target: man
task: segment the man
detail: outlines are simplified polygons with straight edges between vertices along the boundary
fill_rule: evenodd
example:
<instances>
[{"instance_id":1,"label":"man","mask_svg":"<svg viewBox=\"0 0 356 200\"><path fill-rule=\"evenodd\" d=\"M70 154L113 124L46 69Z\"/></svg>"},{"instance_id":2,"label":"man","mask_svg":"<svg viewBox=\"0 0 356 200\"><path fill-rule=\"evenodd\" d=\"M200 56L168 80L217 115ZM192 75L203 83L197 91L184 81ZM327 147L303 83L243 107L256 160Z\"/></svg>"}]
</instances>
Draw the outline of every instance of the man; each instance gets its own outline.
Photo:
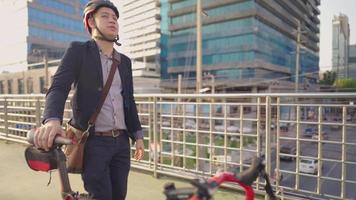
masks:
<instances>
[{"instance_id":1,"label":"man","mask_svg":"<svg viewBox=\"0 0 356 200\"><path fill-rule=\"evenodd\" d=\"M118 42L118 21L119 13L116 7L110 1L98 0L92 0L85 7L83 20L85 27L91 35L92 40L85 42L72 42L66 52L53 79L53 82L47 93L43 124L35 133L35 144L38 148L49 149L52 145L56 135L65 136L65 132L61 127L65 102L73 82L74 84L74 93L72 101L73 118L69 121L72 126L83 131L87 129L89 119L94 112L99 101L103 87L108 77L110 69L114 58L119 64L110 89L93 128L90 128L89 135L85 148L84 161L84 169L82 175L85 189L97 200L118 200L125 199L127 188L127 181L130 164L130 152L129 137L136 141L136 147L135 158L139 160L143 157L144 146L142 129L138 118L137 111L133 95L133 87L131 63L129 58L115 51L113 44Z\"/></svg>"}]
</instances>

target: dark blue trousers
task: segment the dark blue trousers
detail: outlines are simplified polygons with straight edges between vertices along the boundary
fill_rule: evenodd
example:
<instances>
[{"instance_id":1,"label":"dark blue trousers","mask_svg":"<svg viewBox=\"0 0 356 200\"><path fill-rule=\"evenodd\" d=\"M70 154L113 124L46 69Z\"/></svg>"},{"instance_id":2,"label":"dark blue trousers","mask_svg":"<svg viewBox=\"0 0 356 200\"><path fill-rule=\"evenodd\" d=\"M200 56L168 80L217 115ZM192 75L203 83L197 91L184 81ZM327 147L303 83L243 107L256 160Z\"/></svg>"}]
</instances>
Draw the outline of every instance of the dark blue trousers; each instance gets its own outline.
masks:
<instances>
[{"instance_id":1,"label":"dark blue trousers","mask_svg":"<svg viewBox=\"0 0 356 200\"><path fill-rule=\"evenodd\" d=\"M117 137L97 136L91 135L88 139L85 147L84 162L84 170L82 176L85 190L96 200L124 200L127 193L127 187L128 175L130 167L130 146L127 134L121 134Z\"/></svg>"}]
</instances>

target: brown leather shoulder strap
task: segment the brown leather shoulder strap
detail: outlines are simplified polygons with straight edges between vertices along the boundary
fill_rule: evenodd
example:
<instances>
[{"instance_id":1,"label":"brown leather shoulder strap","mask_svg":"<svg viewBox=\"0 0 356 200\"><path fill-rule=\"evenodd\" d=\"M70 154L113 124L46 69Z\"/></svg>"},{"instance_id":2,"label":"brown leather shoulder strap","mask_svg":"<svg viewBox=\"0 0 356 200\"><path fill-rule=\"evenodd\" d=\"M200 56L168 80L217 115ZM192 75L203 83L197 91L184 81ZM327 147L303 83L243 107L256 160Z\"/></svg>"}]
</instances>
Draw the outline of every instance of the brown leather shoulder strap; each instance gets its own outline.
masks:
<instances>
[{"instance_id":1,"label":"brown leather shoulder strap","mask_svg":"<svg viewBox=\"0 0 356 200\"><path fill-rule=\"evenodd\" d=\"M104 103L111 86L116 70L117 72L117 67L119 63L118 62L113 55L113 60L111 68L109 74L108 78L104 86L101 97L95 111L90 118L88 122L89 125L93 125L94 124L99 113Z\"/></svg>"}]
</instances>

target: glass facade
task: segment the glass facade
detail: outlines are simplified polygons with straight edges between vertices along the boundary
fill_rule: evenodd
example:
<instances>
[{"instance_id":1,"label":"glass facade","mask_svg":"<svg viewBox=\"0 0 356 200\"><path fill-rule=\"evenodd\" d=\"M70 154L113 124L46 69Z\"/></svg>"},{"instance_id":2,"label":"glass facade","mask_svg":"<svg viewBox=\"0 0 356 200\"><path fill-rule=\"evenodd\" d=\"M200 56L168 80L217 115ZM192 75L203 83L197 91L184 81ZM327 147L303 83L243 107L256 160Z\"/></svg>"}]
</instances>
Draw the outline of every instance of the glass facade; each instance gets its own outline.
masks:
<instances>
[{"instance_id":1,"label":"glass facade","mask_svg":"<svg viewBox=\"0 0 356 200\"><path fill-rule=\"evenodd\" d=\"M34 36L58 42L70 43L72 41L84 41L88 39L87 37L84 37L70 34L62 33L45 29L35 27L31 27L30 26L29 31L30 36Z\"/></svg>"},{"instance_id":2,"label":"glass facade","mask_svg":"<svg viewBox=\"0 0 356 200\"><path fill-rule=\"evenodd\" d=\"M40 62L42 55L33 52L38 49L46 49L49 59L60 59L69 43L73 41L85 41L89 39L89 36L84 28L82 21L82 14L84 6L89 0L80 0L79 4L74 4L71 2L65 2L57 0L33 0L28 7L29 37L31 38L35 38L35 40L29 40L28 47L29 63ZM52 46L53 44L57 44L57 46ZM62 47L58 46L60 43Z\"/></svg>"},{"instance_id":3,"label":"glass facade","mask_svg":"<svg viewBox=\"0 0 356 200\"><path fill-rule=\"evenodd\" d=\"M356 44L354 45L350 45L349 50L349 64L356 64Z\"/></svg>"},{"instance_id":4,"label":"glass facade","mask_svg":"<svg viewBox=\"0 0 356 200\"><path fill-rule=\"evenodd\" d=\"M24 94L24 80L22 79L17 79L18 92L17 90L18 94Z\"/></svg>"},{"instance_id":5,"label":"glass facade","mask_svg":"<svg viewBox=\"0 0 356 200\"><path fill-rule=\"evenodd\" d=\"M29 20L35 22L41 23L49 25L54 25L57 27L71 31L80 32L82 32L81 33L85 31L83 24L81 20L75 20L71 18L51 13L50 13L33 8L29 8Z\"/></svg>"},{"instance_id":6,"label":"glass facade","mask_svg":"<svg viewBox=\"0 0 356 200\"><path fill-rule=\"evenodd\" d=\"M37 0L37 4L38 3L47 7L53 8L57 10L60 10L67 13L71 14L75 14L75 9L74 7L62 2L55 0Z\"/></svg>"},{"instance_id":7,"label":"glass facade","mask_svg":"<svg viewBox=\"0 0 356 200\"><path fill-rule=\"evenodd\" d=\"M5 94L4 87L4 81L0 81L0 94Z\"/></svg>"},{"instance_id":8,"label":"glass facade","mask_svg":"<svg viewBox=\"0 0 356 200\"><path fill-rule=\"evenodd\" d=\"M161 28L160 47L161 51L160 52L160 71L161 77L167 77L169 76L167 71L168 67L168 44L170 32L169 29L169 24L170 19L168 15L168 13L170 9L170 5L167 0L161 0L160 13L161 17L160 30Z\"/></svg>"},{"instance_id":9,"label":"glass facade","mask_svg":"<svg viewBox=\"0 0 356 200\"><path fill-rule=\"evenodd\" d=\"M46 93L45 82L45 77L41 76L39 79L39 81L40 89L41 93Z\"/></svg>"},{"instance_id":10,"label":"glass facade","mask_svg":"<svg viewBox=\"0 0 356 200\"><path fill-rule=\"evenodd\" d=\"M12 88L13 86L13 80L7 80L7 92L8 94L12 94L13 92Z\"/></svg>"},{"instance_id":11,"label":"glass facade","mask_svg":"<svg viewBox=\"0 0 356 200\"><path fill-rule=\"evenodd\" d=\"M253 0L247 0L245 1L230 2L220 1L202 1L207 16L203 16L204 20L204 24L202 28L203 68L203 73L213 74L217 80L222 80L231 79L236 80L252 78L285 79L284 80L295 81L296 51L296 43L294 38L274 26L251 13L256 10L266 13L270 12ZM191 11L196 5L196 0L185 0L169 3L162 1L161 13L169 11L170 15L169 21L161 21L161 27L169 27L169 31L165 32L167 38L161 40L162 47L161 52L162 57L167 56L166 63L161 65L161 78L167 80L177 80L178 74L182 74L184 79L195 79L196 51L196 30L195 25L196 15L195 11ZM319 61L318 50L313 50L306 48L300 53L300 74L308 73L312 72L317 74L319 70ZM283 25L283 27L290 27L283 20L272 14L266 14L274 23ZM272 70L265 70L265 65L272 66Z\"/></svg>"},{"instance_id":12,"label":"glass facade","mask_svg":"<svg viewBox=\"0 0 356 200\"><path fill-rule=\"evenodd\" d=\"M350 45L349 50L349 77L355 79L356 79L356 44L352 45Z\"/></svg>"}]
</instances>

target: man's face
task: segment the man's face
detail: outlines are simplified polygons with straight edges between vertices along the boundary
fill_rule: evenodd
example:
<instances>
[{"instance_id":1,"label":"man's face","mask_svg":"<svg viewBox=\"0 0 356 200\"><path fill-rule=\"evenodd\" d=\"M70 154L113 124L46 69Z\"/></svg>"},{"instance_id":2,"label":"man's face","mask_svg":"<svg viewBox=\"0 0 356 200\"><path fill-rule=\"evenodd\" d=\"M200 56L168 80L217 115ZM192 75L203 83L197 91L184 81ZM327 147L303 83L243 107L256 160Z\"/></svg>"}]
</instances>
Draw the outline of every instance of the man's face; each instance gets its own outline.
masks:
<instances>
[{"instance_id":1,"label":"man's face","mask_svg":"<svg viewBox=\"0 0 356 200\"><path fill-rule=\"evenodd\" d=\"M113 39L117 36L118 32L118 19L115 14L115 13L112 9L105 7L101 7L94 15L95 21L97 26L102 33L107 37L111 39ZM101 34L96 31L94 24L93 18L89 19L89 24L92 29L92 34L95 35L99 35Z\"/></svg>"}]
</instances>

